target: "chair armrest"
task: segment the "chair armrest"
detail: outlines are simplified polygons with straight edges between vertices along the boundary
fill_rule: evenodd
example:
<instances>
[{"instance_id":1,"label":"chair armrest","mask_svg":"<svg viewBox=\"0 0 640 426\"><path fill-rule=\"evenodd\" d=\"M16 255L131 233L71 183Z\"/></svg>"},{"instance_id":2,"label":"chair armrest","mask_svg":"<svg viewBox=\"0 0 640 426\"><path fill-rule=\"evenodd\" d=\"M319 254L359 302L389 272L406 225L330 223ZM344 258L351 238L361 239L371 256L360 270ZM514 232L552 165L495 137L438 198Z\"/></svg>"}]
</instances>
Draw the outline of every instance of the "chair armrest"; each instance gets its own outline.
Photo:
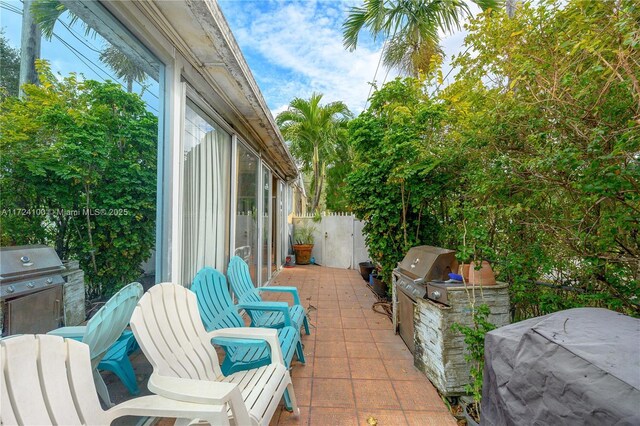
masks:
<instances>
[{"instance_id":1,"label":"chair armrest","mask_svg":"<svg viewBox=\"0 0 640 426\"><path fill-rule=\"evenodd\" d=\"M226 347L227 346L245 346L260 347L265 345L266 341L259 339L250 339L242 338L244 339L236 338L220 337L216 337L212 339L212 343L217 345Z\"/></svg>"},{"instance_id":2,"label":"chair armrest","mask_svg":"<svg viewBox=\"0 0 640 426\"><path fill-rule=\"evenodd\" d=\"M242 302L237 305L236 304L237 308L242 309L249 311L267 311L282 312L284 317L285 326L292 326L292 321L290 315L288 303L284 302Z\"/></svg>"},{"instance_id":3,"label":"chair armrest","mask_svg":"<svg viewBox=\"0 0 640 426\"><path fill-rule=\"evenodd\" d=\"M192 403L209 404L224 404L228 402L231 397L232 391L237 388L237 384L222 382L180 378L175 377L163 376L153 372L148 381L148 387L150 391L156 394L170 399Z\"/></svg>"},{"instance_id":4,"label":"chair armrest","mask_svg":"<svg viewBox=\"0 0 640 426\"><path fill-rule=\"evenodd\" d=\"M110 424L117 418L125 416L152 417L158 418L163 417L188 419L192 421L196 419L203 420L211 424L224 424L227 417L227 408L226 404L218 405L193 403L170 399L157 395L150 395L136 398L126 401L111 408L104 413L104 424Z\"/></svg>"},{"instance_id":5,"label":"chair armrest","mask_svg":"<svg viewBox=\"0 0 640 426\"><path fill-rule=\"evenodd\" d=\"M244 327L242 328L230 328L217 330L207 333L210 339L214 339L218 337L241 339L249 339L266 341L270 345L272 363L278 363L285 365L280 344L278 339L277 330L265 328Z\"/></svg>"},{"instance_id":6,"label":"chair armrest","mask_svg":"<svg viewBox=\"0 0 640 426\"><path fill-rule=\"evenodd\" d=\"M222 405L226 415L226 403L228 403L238 424L250 424L251 420L240 390L236 384L217 381L211 381L188 379L163 376L153 372L148 382L148 387L150 391L170 400L179 401L186 403L207 404ZM121 407L121 404L113 408ZM136 399L129 401L136 401Z\"/></svg>"},{"instance_id":7,"label":"chair armrest","mask_svg":"<svg viewBox=\"0 0 640 426\"><path fill-rule=\"evenodd\" d=\"M293 294L293 300L294 304L299 305L301 304L299 294L297 288L292 286L266 286L264 287L258 287L257 290L261 292L287 292Z\"/></svg>"},{"instance_id":8,"label":"chair armrest","mask_svg":"<svg viewBox=\"0 0 640 426\"><path fill-rule=\"evenodd\" d=\"M75 340L79 340L81 341L86 331L86 326L71 326L67 327L61 327L51 331L47 332L48 335L52 335L59 336L65 338L70 338Z\"/></svg>"}]
</instances>

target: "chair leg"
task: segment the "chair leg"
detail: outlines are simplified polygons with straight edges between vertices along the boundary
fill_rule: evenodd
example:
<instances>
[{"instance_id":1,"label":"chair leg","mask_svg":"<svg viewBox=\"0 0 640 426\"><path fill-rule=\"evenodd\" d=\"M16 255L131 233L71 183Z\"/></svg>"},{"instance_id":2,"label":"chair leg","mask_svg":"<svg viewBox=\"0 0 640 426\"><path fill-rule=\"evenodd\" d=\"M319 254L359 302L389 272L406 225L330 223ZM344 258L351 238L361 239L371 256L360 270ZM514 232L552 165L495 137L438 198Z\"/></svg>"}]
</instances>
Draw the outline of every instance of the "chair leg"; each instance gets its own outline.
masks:
<instances>
[{"instance_id":1,"label":"chair leg","mask_svg":"<svg viewBox=\"0 0 640 426\"><path fill-rule=\"evenodd\" d=\"M310 333L308 321L306 314L304 317L303 323L306 335L310 335Z\"/></svg>"},{"instance_id":2,"label":"chair leg","mask_svg":"<svg viewBox=\"0 0 640 426\"><path fill-rule=\"evenodd\" d=\"M287 409L290 409L292 413L296 417L300 415L300 412L296 399L293 386L291 382L290 381L285 392L285 400L286 402L288 398L288 401L289 405L287 405Z\"/></svg>"},{"instance_id":3,"label":"chair leg","mask_svg":"<svg viewBox=\"0 0 640 426\"><path fill-rule=\"evenodd\" d=\"M305 363L306 363L305 359L302 345L300 341L298 341L296 347L296 354L299 361L304 364Z\"/></svg>"},{"instance_id":4,"label":"chair leg","mask_svg":"<svg viewBox=\"0 0 640 426\"><path fill-rule=\"evenodd\" d=\"M95 367L93 370L93 376L96 387L96 390L99 396L108 408L110 408L116 405L111 402L107 387L102 378L102 377Z\"/></svg>"}]
</instances>

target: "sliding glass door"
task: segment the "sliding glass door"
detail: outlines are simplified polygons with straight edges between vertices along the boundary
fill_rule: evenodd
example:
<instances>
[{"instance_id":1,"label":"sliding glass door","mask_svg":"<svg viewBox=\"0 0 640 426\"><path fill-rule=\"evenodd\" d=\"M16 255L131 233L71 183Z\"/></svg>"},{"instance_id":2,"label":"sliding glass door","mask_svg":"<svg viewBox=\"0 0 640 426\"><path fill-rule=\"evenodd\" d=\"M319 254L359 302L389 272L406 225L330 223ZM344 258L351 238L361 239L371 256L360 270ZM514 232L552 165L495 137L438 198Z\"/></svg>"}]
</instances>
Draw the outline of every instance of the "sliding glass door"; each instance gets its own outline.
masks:
<instances>
[{"instance_id":1,"label":"sliding glass door","mask_svg":"<svg viewBox=\"0 0 640 426\"><path fill-rule=\"evenodd\" d=\"M262 260L261 265L261 275L260 279L263 284L270 278L271 248L272 235L271 204L271 189L272 183L271 176L271 172L263 163L262 168L262 203L261 244L261 256Z\"/></svg>"},{"instance_id":2,"label":"sliding glass door","mask_svg":"<svg viewBox=\"0 0 640 426\"><path fill-rule=\"evenodd\" d=\"M186 104L183 152L183 192L182 255L183 263L182 280L183 284L191 283L196 273L205 265L224 271L228 262L230 178L231 136L219 127L190 101Z\"/></svg>"},{"instance_id":3,"label":"sliding glass door","mask_svg":"<svg viewBox=\"0 0 640 426\"><path fill-rule=\"evenodd\" d=\"M238 142L236 153L236 176L237 194L236 203L235 248L234 254L240 256L247 262L253 282L258 284L258 272L261 262L258 253L259 238L258 229L258 219L260 215L258 201L261 194L259 190L260 170L260 161L257 155L242 143Z\"/></svg>"}]
</instances>

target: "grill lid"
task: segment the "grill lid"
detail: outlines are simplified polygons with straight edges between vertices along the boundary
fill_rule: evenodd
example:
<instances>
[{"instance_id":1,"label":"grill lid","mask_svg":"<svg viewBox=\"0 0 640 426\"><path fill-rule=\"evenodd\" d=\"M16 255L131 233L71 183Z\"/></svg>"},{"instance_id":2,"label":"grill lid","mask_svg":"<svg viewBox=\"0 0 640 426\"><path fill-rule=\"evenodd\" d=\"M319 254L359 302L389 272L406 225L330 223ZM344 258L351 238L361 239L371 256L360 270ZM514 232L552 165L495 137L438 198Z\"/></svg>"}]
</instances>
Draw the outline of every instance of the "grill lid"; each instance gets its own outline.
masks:
<instances>
[{"instance_id":1,"label":"grill lid","mask_svg":"<svg viewBox=\"0 0 640 426\"><path fill-rule=\"evenodd\" d=\"M65 269L57 254L53 248L43 245L32 245L26 246L0 247L0 284L32 279L43 275L58 274Z\"/></svg>"},{"instance_id":2,"label":"grill lid","mask_svg":"<svg viewBox=\"0 0 640 426\"><path fill-rule=\"evenodd\" d=\"M448 274L454 270L456 261L455 256L455 251L438 247L430 246L417 246L410 249L402 261L398 265L397 271L413 280L425 281L444 280L449 279Z\"/></svg>"}]
</instances>

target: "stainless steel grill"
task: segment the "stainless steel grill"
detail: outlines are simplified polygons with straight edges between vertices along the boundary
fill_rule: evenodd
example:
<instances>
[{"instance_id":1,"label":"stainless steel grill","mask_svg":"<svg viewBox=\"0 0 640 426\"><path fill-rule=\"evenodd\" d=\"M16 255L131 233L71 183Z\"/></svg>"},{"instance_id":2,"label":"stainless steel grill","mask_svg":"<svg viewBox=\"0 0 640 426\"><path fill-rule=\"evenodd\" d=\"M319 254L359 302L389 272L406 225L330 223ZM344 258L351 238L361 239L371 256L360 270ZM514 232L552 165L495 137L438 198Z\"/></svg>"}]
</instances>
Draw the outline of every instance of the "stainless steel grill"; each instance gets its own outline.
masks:
<instances>
[{"instance_id":1,"label":"stainless steel grill","mask_svg":"<svg viewBox=\"0 0 640 426\"><path fill-rule=\"evenodd\" d=\"M25 333L44 333L61 325L63 288L64 280L61 273L65 269L53 248L42 245L32 245L30 246L0 247L0 300L3 315L2 328L2 336Z\"/></svg>"},{"instance_id":2,"label":"stainless steel grill","mask_svg":"<svg viewBox=\"0 0 640 426\"><path fill-rule=\"evenodd\" d=\"M436 282L443 283L450 278L448 274L455 271L457 263L455 257L455 251L431 246L418 246L410 249L393 273L393 283L396 290L395 311L394 317L398 332L411 352L415 352L414 323L414 310L417 298L428 298L427 290L428 284ZM441 297L441 293L432 295ZM444 293L446 298L446 290Z\"/></svg>"}]
</instances>

